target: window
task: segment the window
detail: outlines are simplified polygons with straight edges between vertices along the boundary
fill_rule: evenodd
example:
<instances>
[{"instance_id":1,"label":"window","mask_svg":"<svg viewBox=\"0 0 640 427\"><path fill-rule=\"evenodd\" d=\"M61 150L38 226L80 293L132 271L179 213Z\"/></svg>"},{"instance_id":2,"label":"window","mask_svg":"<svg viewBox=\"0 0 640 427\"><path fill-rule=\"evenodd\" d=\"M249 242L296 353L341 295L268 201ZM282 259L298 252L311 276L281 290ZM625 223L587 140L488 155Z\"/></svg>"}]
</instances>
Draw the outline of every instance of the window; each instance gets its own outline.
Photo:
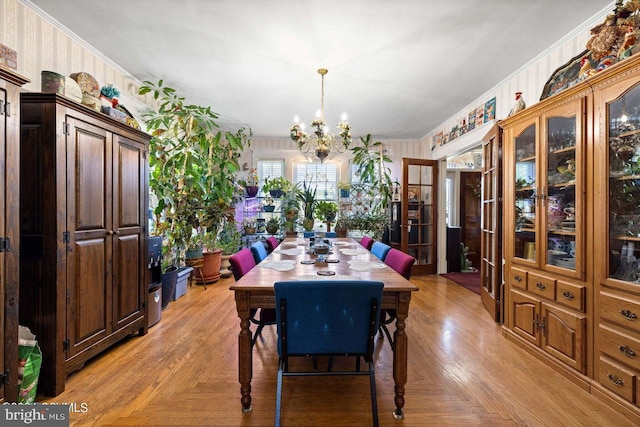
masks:
<instances>
[{"instance_id":1,"label":"window","mask_svg":"<svg viewBox=\"0 0 640 427\"><path fill-rule=\"evenodd\" d=\"M260 190L260 194L264 197L264 193L262 193L262 187L266 178L271 179L284 176L284 159L276 159L274 160L258 160L258 173Z\"/></svg>"},{"instance_id":2,"label":"window","mask_svg":"<svg viewBox=\"0 0 640 427\"><path fill-rule=\"evenodd\" d=\"M293 184L299 183L301 187L305 181L306 185L316 189L316 198L319 200L337 200L337 172L338 168L336 163L325 162L325 163L316 162L312 163L304 162L294 162L294 175Z\"/></svg>"}]
</instances>

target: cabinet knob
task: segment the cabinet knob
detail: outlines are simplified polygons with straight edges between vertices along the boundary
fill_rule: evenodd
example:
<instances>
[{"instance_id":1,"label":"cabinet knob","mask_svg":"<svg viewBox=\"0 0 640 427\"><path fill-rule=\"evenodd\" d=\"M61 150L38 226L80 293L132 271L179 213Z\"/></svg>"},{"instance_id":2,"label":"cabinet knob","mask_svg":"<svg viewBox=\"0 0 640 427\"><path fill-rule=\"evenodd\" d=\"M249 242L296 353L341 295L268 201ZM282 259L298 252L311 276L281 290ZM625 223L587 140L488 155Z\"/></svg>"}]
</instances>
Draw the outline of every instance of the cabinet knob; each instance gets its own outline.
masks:
<instances>
[{"instance_id":1,"label":"cabinet knob","mask_svg":"<svg viewBox=\"0 0 640 427\"><path fill-rule=\"evenodd\" d=\"M563 294L564 297L568 299L574 299L574 297L573 293L572 293L568 291L564 291Z\"/></svg>"},{"instance_id":2,"label":"cabinet knob","mask_svg":"<svg viewBox=\"0 0 640 427\"><path fill-rule=\"evenodd\" d=\"M108 230L107 233L108 235L112 235L115 233L111 230Z\"/></svg>"},{"instance_id":3,"label":"cabinet knob","mask_svg":"<svg viewBox=\"0 0 640 427\"><path fill-rule=\"evenodd\" d=\"M629 310L628 309L624 309L620 311L621 315L628 320L633 321L637 319L637 315Z\"/></svg>"},{"instance_id":4,"label":"cabinet knob","mask_svg":"<svg viewBox=\"0 0 640 427\"><path fill-rule=\"evenodd\" d=\"M621 353L630 358L634 358L636 355L636 353L627 345L623 346L620 346L618 347Z\"/></svg>"},{"instance_id":5,"label":"cabinet knob","mask_svg":"<svg viewBox=\"0 0 640 427\"><path fill-rule=\"evenodd\" d=\"M547 289L546 288L546 287L543 283L539 282L537 282L536 285L537 288L541 290Z\"/></svg>"},{"instance_id":6,"label":"cabinet knob","mask_svg":"<svg viewBox=\"0 0 640 427\"><path fill-rule=\"evenodd\" d=\"M619 387L625 386L624 385L624 381L619 378L615 375L611 374L608 374L608 378L610 382Z\"/></svg>"},{"instance_id":7,"label":"cabinet knob","mask_svg":"<svg viewBox=\"0 0 640 427\"><path fill-rule=\"evenodd\" d=\"M514 275L514 280L518 282L521 282L522 281L522 277L518 275L516 275L515 277Z\"/></svg>"}]
</instances>

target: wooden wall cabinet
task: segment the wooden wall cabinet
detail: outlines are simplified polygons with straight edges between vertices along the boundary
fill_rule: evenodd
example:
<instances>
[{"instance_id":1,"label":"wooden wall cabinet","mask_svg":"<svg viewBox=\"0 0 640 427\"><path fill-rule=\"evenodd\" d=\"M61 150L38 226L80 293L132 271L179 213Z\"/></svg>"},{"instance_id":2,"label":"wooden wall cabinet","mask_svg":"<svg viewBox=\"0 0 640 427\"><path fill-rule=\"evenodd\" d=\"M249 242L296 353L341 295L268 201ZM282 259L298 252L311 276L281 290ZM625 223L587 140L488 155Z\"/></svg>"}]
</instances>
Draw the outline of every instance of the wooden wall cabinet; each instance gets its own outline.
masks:
<instances>
[{"instance_id":1,"label":"wooden wall cabinet","mask_svg":"<svg viewBox=\"0 0 640 427\"><path fill-rule=\"evenodd\" d=\"M504 177L504 243L506 299L506 322L503 330L507 336L543 358L577 384L597 395L628 415L631 423L640 424L640 55L636 55L574 86L500 122L505 150Z\"/></svg>"},{"instance_id":2,"label":"wooden wall cabinet","mask_svg":"<svg viewBox=\"0 0 640 427\"><path fill-rule=\"evenodd\" d=\"M18 377L18 341L19 247L19 147L20 87L29 81L25 78L0 66L0 403L17 401Z\"/></svg>"},{"instance_id":3,"label":"wooden wall cabinet","mask_svg":"<svg viewBox=\"0 0 640 427\"><path fill-rule=\"evenodd\" d=\"M83 366L86 361L127 335L146 332L145 308L147 295L146 243L148 198L148 135L55 94L23 93L21 100L21 234L22 250L20 278L20 321L36 334L43 353L39 389L47 395L56 395L63 391L67 375Z\"/></svg>"}]
</instances>

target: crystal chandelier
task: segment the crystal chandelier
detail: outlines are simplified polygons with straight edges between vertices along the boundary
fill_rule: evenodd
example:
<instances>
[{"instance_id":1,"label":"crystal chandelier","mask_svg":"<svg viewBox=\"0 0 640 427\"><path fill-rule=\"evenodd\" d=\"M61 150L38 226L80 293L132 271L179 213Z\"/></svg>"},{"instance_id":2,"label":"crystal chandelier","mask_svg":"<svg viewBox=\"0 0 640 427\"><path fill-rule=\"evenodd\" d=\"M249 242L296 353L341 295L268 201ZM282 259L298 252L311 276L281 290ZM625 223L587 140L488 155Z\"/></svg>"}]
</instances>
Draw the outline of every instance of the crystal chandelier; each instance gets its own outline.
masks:
<instances>
[{"instance_id":1,"label":"crystal chandelier","mask_svg":"<svg viewBox=\"0 0 640 427\"><path fill-rule=\"evenodd\" d=\"M310 135L304 132L305 125L300 123L297 115L294 120L294 124L290 130L291 139L296 142L300 151L305 153L313 150L322 163L331 151L344 152L349 146L351 139L350 126L346 120L346 114L343 114L341 120L338 124L339 134L339 141L336 141L335 135L329 132L324 117L324 76L328 73L327 69L321 68L316 71L321 75L322 82L321 89L321 107L311 125L314 129Z\"/></svg>"}]
</instances>

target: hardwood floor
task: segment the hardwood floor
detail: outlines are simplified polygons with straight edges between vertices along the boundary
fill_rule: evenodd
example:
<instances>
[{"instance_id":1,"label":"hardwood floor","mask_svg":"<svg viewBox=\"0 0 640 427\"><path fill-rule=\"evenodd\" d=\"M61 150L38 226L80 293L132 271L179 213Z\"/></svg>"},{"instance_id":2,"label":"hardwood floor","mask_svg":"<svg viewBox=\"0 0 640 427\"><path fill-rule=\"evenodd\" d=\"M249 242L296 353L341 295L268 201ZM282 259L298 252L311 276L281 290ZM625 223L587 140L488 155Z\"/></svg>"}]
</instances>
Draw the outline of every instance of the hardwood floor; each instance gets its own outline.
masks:
<instances>
[{"instance_id":1,"label":"hardwood floor","mask_svg":"<svg viewBox=\"0 0 640 427\"><path fill-rule=\"evenodd\" d=\"M569 381L502 336L500 328L483 308L478 295L439 276L424 276L411 279L421 289L413 295L407 327L409 338L409 374L406 389L405 420L393 420L393 383L390 362L392 355L386 340L378 340L376 371L380 426L632 426L630 421ZM237 335L239 327L233 294L228 288L233 278L222 280L205 290L199 286L190 288L185 296L174 302L162 313L162 320L143 337L133 337L91 361L82 369L68 378L65 392L55 398L39 399L50 403L59 402L73 403L76 409L71 415L71 426L273 426L274 417L277 362L275 327L266 327L254 350L254 366L252 388L253 410L249 415L241 412L237 364ZM284 379L282 426L364 426L372 424L367 377L309 377Z\"/></svg>"}]
</instances>

